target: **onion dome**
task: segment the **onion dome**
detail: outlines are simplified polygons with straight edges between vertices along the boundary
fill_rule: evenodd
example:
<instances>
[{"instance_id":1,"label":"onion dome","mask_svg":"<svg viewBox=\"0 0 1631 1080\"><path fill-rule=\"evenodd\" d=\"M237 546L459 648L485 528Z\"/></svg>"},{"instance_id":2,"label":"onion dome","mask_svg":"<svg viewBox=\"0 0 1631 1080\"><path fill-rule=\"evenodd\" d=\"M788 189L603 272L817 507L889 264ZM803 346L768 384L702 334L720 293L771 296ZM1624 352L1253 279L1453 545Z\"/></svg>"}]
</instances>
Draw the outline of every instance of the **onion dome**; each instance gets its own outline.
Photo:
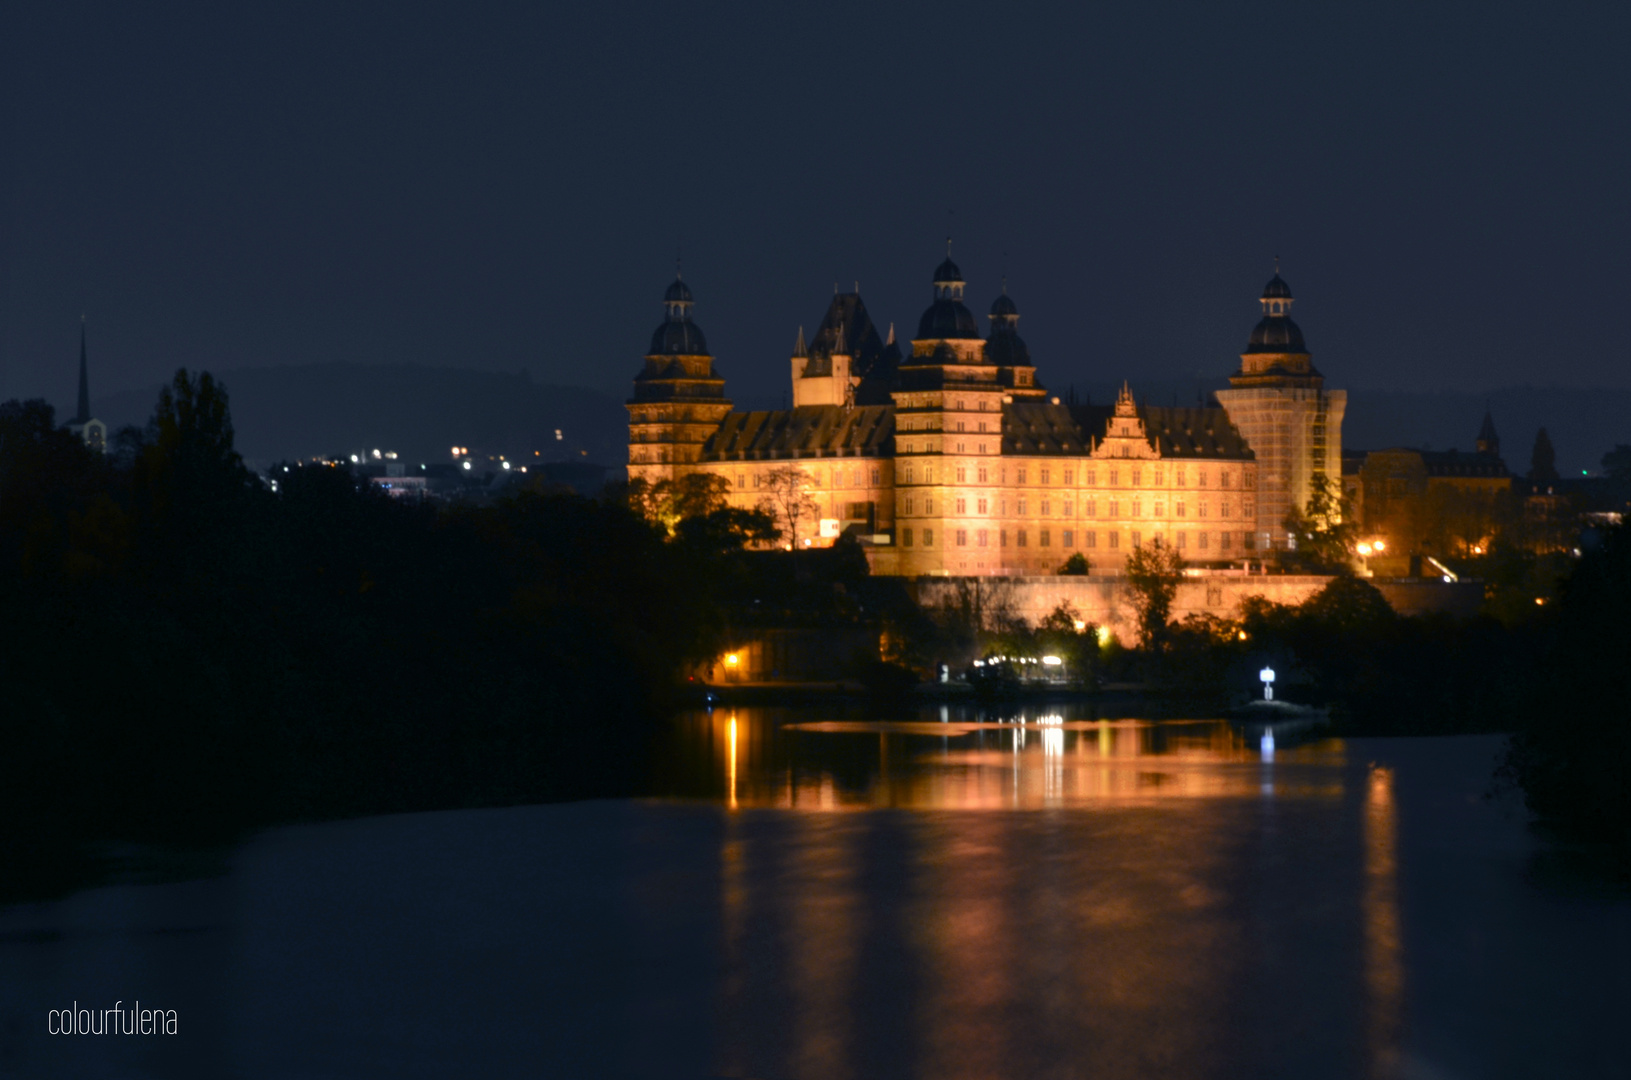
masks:
<instances>
[{"instance_id":1,"label":"onion dome","mask_svg":"<svg viewBox=\"0 0 1631 1080\"><path fill-rule=\"evenodd\" d=\"M1027 345L1017 333L1019 314L1017 306L1004 290L992 304L990 311L991 329L985 352L988 362L1004 366L1029 366L1031 362Z\"/></svg>"},{"instance_id":2,"label":"onion dome","mask_svg":"<svg viewBox=\"0 0 1631 1080\"><path fill-rule=\"evenodd\" d=\"M677 276L665 292L664 301L666 319L654 332L647 355L704 356L709 355L703 332L690 318L690 310L694 302L688 286Z\"/></svg>"},{"instance_id":3,"label":"onion dome","mask_svg":"<svg viewBox=\"0 0 1631 1080\"><path fill-rule=\"evenodd\" d=\"M1271 353L1304 354L1308 352L1301 330L1289 315L1293 300L1289 286L1277 272L1265 286L1260 302L1263 310L1263 317L1252 331L1246 353Z\"/></svg>"},{"instance_id":4,"label":"onion dome","mask_svg":"<svg viewBox=\"0 0 1631 1080\"><path fill-rule=\"evenodd\" d=\"M1292 300L1292 294L1288 284L1281 277L1277 271L1266 286L1262 296L1263 300L1276 299Z\"/></svg>"},{"instance_id":5,"label":"onion dome","mask_svg":"<svg viewBox=\"0 0 1631 1080\"><path fill-rule=\"evenodd\" d=\"M949 256L934 271L934 303L922 315L916 337L920 340L949 339L979 339L979 333L976 319L962 301L964 280L960 270Z\"/></svg>"}]
</instances>

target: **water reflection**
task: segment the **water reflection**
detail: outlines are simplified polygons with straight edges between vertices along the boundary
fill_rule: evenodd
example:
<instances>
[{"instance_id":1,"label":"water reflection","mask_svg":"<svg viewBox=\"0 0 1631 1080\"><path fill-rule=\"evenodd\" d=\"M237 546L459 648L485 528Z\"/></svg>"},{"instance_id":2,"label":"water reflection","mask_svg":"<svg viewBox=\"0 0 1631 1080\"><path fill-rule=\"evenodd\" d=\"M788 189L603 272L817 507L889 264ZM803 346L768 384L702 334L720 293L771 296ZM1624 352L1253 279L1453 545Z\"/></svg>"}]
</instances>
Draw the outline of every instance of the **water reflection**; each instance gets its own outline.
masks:
<instances>
[{"instance_id":1,"label":"water reflection","mask_svg":"<svg viewBox=\"0 0 1631 1080\"><path fill-rule=\"evenodd\" d=\"M828 810L875 808L1052 808L1117 801L1257 795L1340 797L1341 742L1325 740L1276 747L1272 733L1249 737L1226 721L1095 720L1078 717L1061 708L993 714L941 705L906 718L882 720L856 717L816 720L779 710L746 708L691 714L682 719L667 794L723 798L729 807L771 807Z\"/></svg>"}]
</instances>

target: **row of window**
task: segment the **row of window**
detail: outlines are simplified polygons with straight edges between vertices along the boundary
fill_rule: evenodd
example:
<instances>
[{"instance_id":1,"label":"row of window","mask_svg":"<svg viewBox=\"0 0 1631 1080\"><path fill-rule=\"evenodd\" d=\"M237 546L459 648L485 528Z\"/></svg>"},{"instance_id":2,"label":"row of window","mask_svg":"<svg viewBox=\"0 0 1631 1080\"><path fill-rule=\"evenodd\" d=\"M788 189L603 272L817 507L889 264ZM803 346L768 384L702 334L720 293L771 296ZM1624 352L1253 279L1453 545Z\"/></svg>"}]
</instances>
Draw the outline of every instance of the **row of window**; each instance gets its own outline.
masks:
<instances>
[{"instance_id":1,"label":"row of window","mask_svg":"<svg viewBox=\"0 0 1631 1080\"><path fill-rule=\"evenodd\" d=\"M1249 531L1239 533L1227 531L1217 533L1176 531L1168 539L1156 534L1150 539L1162 539L1173 544L1180 551L1211 551L1216 537L1216 551L1231 552L1237 544L1244 549L1254 549L1256 535ZM1010 541L1010 530L957 529L951 530L954 547L971 546L990 547L995 536L995 546L1007 548ZM1060 547L1077 548L1078 535L1083 549L1097 549L1099 535L1097 531L1064 529L1059 532ZM934 529L924 528L916 532L910 526L900 529L901 546L911 548L917 540L925 548L934 546ZM1031 531L1022 528L1013 531L1014 547L1025 548L1030 546ZM1036 547L1052 547L1052 529L1043 528L1036 531ZM1120 550L1122 533L1110 531L1105 533L1105 547L1110 550ZM1136 549L1143 544L1143 536L1138 530L1128 533L1129 546Z\"/></svg>"},{"instance_id":2,"label":"row of window","mask_svg":"<svg viewBox=\"0 0 1631 1080\"><path fill-rule=\"evenodd\" d=\"M1143 486L1147 476L1152 487L1166 486L1167 476L1165 467L1157 466L1146 467L1136 466L1129 468L1110 467L1105 470L1108 486L1121 486L1124 480L1132 487ZM1192 474L1183 466L1174 466L1172 478L1174 486L1188 486L1188 477L1193 476L1196 487L1208 487L1210 472L1202 467L1195 467ZM1007 483L1007 466L979 466L971 467L978 483L987 483L992 472L996 472L999 483ZM1038 485L1049 486L1056 470L1043 466L1035 469ZM1230 470L1218 470L1217 486L1227 489L1235 485L1235 476ZM1083 483L1087 486L1099 486L1099 470L1093 466L1083 470ZM1057 471L1064 487L1076 484L1076 469L1064 468ZM1026 466L1015 466L1015 483L1022 486L1028 483L1032 471ZM916 467L911 462L901 466L902 483L915 483ZM954 470L955 483L968 483L971 466L956 466ZM926 464L921 469L922 483L934 483L934 466ZM1242 486L1248 489L1254 487L1254 475L1248 471L1244 474Z\"/></svg>"},{"instance_id":3,"label":"row of window","mask_svg":"<svg viewBox=\"0 0 1631 1080\"><path fill-rule=\"evenodd\" d=\"M873 487L881 484L881 469L875 465L869 468L856 467L844 469L834 469L832 476L834 487L857 487L869 482ZM818 490L826 487L826 474L819 472L811 475L810 487ZM738 472L735 477L735 489L744 490L748 487L748 474ZM752 486L757 488L762 486L762 475L755 472L752 476Z\"/></svg>"},{"instance_id":4,"label":"row of window","mask_svg":"<svg viewBox=\"0 0 1631 1080\"><path fill-rule=\"evenodd\" d=\"M1121 518L1124 508L1128 517L1142 517L1145 504L1137 498L1124 502L1116 499L1107 500L1107 518ZM975 508L974 514L983 515L990 513L991 499L958 497L952 501L956 515L966 515L971 502ZM1098 518L1098 499L1087 499L1082 501L1083 517ZM1069 498L1058 502L1061 517L1069 518L1075 516L1076 503ZM1054 500L1044 498L1038 500L1039 516L1053 516ZM1177 498L1171 505L1174 517L1187 518L1187 502ZM917 496L907 495L904 499L903 513L907 516L916 514ZM1024 496L1015 500L1015 514L1022 516L1029 514L1030 501ZM1230 517L1235 506L1228 498L1219 501L1219 517ZM1150 517L1161 518L1166 516L1167 503L1155 500ZM1195 503L1196 517L1209 517L1209 501L1202 499ZM1252 503L1242 499L1238 505L1242 516L1251 517L1254 511ZM922 499L923 513L934 514L934 498L926 496ZM1005 517L1008 512L1008 499L995 500L998 514Z\"/></svg>"}]
</instances>

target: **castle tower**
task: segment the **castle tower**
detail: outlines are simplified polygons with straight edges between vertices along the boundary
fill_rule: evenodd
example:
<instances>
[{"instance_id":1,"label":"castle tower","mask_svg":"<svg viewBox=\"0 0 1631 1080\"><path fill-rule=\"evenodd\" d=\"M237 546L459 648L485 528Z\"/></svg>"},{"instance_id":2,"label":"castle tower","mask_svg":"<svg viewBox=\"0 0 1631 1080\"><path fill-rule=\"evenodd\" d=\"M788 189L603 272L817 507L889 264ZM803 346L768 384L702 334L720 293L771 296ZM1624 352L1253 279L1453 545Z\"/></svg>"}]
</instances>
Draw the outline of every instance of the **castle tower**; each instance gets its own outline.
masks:
<instances>
[{"instance_id":1,"label":"castle tower","mask_svg":"<svg viewBox=\"0 0 1631 1080\"><path fill-rule=\"evenodd\" d=\"M974 317L963 302L964 278L950 256L946 257L933 274L933 302L921 318L910 356L902 359L895 388L895 519L897 528L900 572L909 576L948 572L947 554L960 530L965 535L981 523L975 514L979 505L991 505L998 495L1005 387L998 380L998 367L989 360Z\"/></svg>"},{"instance_id":2,"label":"castle tower","mask_svg":"<svg viewBox=\"0 0 1631 1080\"><path fill-rule=\"evenodd\" d=\"M1007 295L1005 283L1003 290L990 309L991 330L986 345L987 360L997 366L997 379L1015 400L1040 399L1046 397L1046 391L1037 381L1026 343L1018 334L1019 314L1016 303Z\"/></svg>"},{"instance_id":3,"label":"castle tower","mask_svg":"<svg viewBox=\"0 0 1631 1080\"><path fill-rule=\"evenodd\" d=\"M88 367L85 323L82 318L78 382L77 407L76 414L65 426L72 433L80 437L92 449L105 453L107 449L107 436L105 423L93 417L91 413L88 385Z\"/></svg>"},{"instance_id":4,"label":"castle tower","mask_svg":"<svg viewBox=\"0 0 1631 1080\"><path fill-rule=\"evenodd\" d=\"M792 360L793 406L873 404L887 403L887 395L880 401L860 401L862 381L879 374L879 364L886 347L872 322L858 292L836 293L814 336L806 347L801 329Z\"/></svg>"},{"instance_id":5,"label":"castle tower","mask_svg":"<svg viewBox=\"0 0 1631 1080\"><path fill-rule=\"evenodd\" d=\"M1339 486L1341 474L1341 424L1346 402L1345 391L1325 391L1323 375L1313 366L1301 330L1289 315L1294 300L1289 287L1276 271L1261 295L1262 317L1253 330L1239 369L1230 379L1231 389L1218 391L1216 397L1257 457L1257 546L1285 547L1284 517L1293 508L1305 508L1310 494L1322 479Z\"/></svg>"},{"instance_id":6,"label":"castle tower","mask_svg":"<svg viewBox=\"0 0 1631 1080\"><path fill-rule=\"evenodd\" d=\"M665 320L654 332L643 369L635 376L633 396L625 403L630 415L630 442L629 479L655 483L682 475L699 460L702 446L730 411L731 403L724 395L724 380L717 375L701 329L691 320L692 293L678 274L664 295Z\"/></svg>"}]
</instances>

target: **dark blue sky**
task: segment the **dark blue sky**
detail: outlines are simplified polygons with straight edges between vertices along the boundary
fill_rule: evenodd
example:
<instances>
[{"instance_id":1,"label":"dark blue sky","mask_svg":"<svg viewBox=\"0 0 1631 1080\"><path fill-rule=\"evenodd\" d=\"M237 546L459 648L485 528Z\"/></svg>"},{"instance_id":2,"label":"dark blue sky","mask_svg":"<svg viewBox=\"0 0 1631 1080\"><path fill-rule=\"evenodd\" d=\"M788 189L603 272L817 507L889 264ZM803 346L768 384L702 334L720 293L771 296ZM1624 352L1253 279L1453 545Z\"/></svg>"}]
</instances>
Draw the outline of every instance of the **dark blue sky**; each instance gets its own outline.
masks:
<instances>
[{"instance_id":1,"label":"dark blue sky","mask_svg":"<svg viewBox=\"0 0 1631 1080\"><path fill-rule=\"evenodd\" d=\"M702 324L735 397L780 395L796 327L818 321L835 282L858 282L876 320L914 328L949 225L980 322L1005 270L1043 379L1050 384L1227 376L1256 316L1255 298L1279 253L1316 361L1336 387L1489 389L1520 383L1631 387L1626 355L1629 18L1623 5L823 4L345 5L283 1L275 4L13 4L4 24L0 335L0 394L71 399L78 315L88 313L98 390L154 383L179 364L217 368L342 360L501 368L623 393L661 311L658 300L681 248Z\"/></svg>"}]
</instances>

